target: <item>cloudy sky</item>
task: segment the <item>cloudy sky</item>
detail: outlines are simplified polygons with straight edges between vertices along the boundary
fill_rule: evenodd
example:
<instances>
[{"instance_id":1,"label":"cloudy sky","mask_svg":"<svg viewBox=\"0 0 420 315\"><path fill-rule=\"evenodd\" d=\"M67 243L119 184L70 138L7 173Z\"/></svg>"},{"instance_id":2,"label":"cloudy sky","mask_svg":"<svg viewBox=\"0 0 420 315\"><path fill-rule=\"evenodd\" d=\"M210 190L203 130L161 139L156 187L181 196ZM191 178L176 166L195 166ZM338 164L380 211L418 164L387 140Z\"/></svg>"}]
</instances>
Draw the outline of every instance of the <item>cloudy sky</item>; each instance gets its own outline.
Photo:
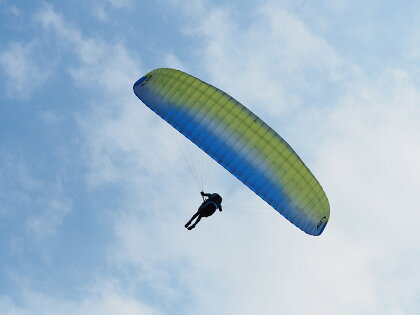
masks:
<instances>
[{"instance_id":1,"label":"cloudy sky","mask_svg":"<svg viewBox=\"0 0 420 315\"><path fill-rule=\"evenodd\" d=\"M403 2L378 0L258 1L155 0L22 1L0 0L0 314L8 314L325 314L419 314L420 306L420 5L417 0ZM323 185L331 205L331 219L320 238L306 235L261 201L231 175L202 154L157 117L133 95L132 84L140 77L159 66L183 70L226 91L261 117L289 142ZM200 188L191 176L190 161L199 171L205 190L221 192L225 202L224 211L201 221L195 230L188 231L182 227L200 204Z\"/></svg>"}]
</instances>

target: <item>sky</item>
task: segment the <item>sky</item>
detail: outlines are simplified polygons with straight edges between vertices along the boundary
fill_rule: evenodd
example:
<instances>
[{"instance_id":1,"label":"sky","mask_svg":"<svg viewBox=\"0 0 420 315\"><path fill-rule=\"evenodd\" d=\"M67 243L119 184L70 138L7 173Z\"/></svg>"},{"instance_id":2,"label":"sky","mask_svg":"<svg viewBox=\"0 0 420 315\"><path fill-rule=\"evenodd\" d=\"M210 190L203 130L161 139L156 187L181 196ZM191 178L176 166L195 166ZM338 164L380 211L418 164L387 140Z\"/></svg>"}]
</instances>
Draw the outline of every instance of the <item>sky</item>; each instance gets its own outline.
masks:
<instances>
[{"instance_id":1,"label":"sky","mask_svg":"<svg viewBox=\"0 0 420 315\"><path fill-rule=\"evenodd\" d=\"M420 193L420 2L413 0L401 2L383 0L257 1L155 0L20 1L0 0L0 313L5 315L50 314L377 314L420 314ZM273 210L228 173L172 129L137 99L132 90L135 80L159 66L183 70L227 92L262 118L294 148L322 185L329 199L332 214L323 235L316 237L306 235ZM223 212L202 220L195 230L187 231L183 226L200 204L200 189L223 195ZM201 171L201 183L194 183L189 163Z\"/></svg>"}]
</instances>

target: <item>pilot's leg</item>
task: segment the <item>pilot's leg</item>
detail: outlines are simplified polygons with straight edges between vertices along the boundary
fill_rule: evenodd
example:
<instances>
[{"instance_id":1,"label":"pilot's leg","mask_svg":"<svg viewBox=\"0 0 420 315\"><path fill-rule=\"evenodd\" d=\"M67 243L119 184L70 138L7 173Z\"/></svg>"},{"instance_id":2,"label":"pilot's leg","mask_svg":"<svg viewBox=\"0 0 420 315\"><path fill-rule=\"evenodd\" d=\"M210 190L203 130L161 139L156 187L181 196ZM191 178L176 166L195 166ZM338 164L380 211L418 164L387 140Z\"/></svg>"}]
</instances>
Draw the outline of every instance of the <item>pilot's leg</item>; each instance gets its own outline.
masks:
<instances>
[{"instance_id":1,"label":"pilot's leg","mask_svg":"<svg viewBox=\"0 0 420 315\"><path fill-rule=\"evenodd\" d=\"M192 217L185 225L185 228L189 228L188 227L195 218L199 215L199 211L197 211Z\"/></svg>"},{"instance_id":2,"label":"pilot's leg","mask_svg":"<svg viewBox=\"0 0 420 315\"><path fill-rule=\"evenodd\" d=\"M201 219L202 217L203 216L199 215L195 223L189 227L187 228L190 230L194 228L195 228L195 227Z\"/></svg>"}]
</instances>

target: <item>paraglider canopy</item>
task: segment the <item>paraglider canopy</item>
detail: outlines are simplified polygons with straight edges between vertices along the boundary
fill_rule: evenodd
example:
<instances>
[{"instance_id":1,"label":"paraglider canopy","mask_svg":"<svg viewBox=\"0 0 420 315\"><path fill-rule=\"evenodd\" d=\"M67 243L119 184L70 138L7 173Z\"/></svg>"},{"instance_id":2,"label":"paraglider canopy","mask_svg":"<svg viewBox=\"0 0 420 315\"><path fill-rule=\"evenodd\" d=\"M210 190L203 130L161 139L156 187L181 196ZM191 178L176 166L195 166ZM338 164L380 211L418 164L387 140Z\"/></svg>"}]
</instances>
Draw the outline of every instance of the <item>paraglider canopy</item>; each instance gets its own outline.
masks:
<instances>
[{"instance_id":1,"label":"paraglider canopy","mask_svg":"<svg viewBox=\"0 0 420 315\"><path fill-rule=\"evenodd\" d=\"M152 110L194 143L263 199L271 206L295 225L307 233L313 235L321 235L328 221L330 210L326 194L317 180L289 144L257 116L244 106L224 92L192 76L178 70L162 68L151 71L135 83L133 89L138 98Z\"/></svg>"}]
</instances>

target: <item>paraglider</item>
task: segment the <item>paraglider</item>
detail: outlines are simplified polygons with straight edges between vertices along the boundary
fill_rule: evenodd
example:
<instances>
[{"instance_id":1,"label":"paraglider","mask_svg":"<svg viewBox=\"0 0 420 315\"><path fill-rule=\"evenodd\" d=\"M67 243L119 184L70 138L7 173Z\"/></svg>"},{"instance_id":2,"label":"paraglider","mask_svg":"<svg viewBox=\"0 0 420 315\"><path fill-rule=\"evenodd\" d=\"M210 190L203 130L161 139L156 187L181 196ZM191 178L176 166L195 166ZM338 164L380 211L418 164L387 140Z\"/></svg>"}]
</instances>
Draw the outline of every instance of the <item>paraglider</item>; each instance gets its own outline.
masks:
<instances>
[{"instance_id":1,"label":"paraglider","mask_svg":"<svg viewBox=\"0 0 420 315\"><path fill-rule=\"evenodd\" d=\"M287 142L250 110L221 90L181 71L167 68L160 68L150 72L138 80L133 87L135 95L147 106L210 156L292 223L305 232L311 235L321 235L328 221L330 212L329 202L323 189L315 177Z\"/></svg>"},{"instance_id":2,"label":"paraglider","mask_svg":"<svg viewBox=\"0 0 420 315\"><path fill-rule=\"evenodd\" d=\"M210 194L202 192L200 192L200 193L203 198L203 202L196 213L195 213L189 221L185 224L185 228L189 230L193 229L200 221L202 217L208 217L212 215L218 208L220 212L222 212L222 208L221 204L222 202L222 198L219 194L215 193ZM195 218L197 218L194 224L190 226L190 225ZM208 197L205 200L204 197Z\"/></svg>"}]
</instances>

